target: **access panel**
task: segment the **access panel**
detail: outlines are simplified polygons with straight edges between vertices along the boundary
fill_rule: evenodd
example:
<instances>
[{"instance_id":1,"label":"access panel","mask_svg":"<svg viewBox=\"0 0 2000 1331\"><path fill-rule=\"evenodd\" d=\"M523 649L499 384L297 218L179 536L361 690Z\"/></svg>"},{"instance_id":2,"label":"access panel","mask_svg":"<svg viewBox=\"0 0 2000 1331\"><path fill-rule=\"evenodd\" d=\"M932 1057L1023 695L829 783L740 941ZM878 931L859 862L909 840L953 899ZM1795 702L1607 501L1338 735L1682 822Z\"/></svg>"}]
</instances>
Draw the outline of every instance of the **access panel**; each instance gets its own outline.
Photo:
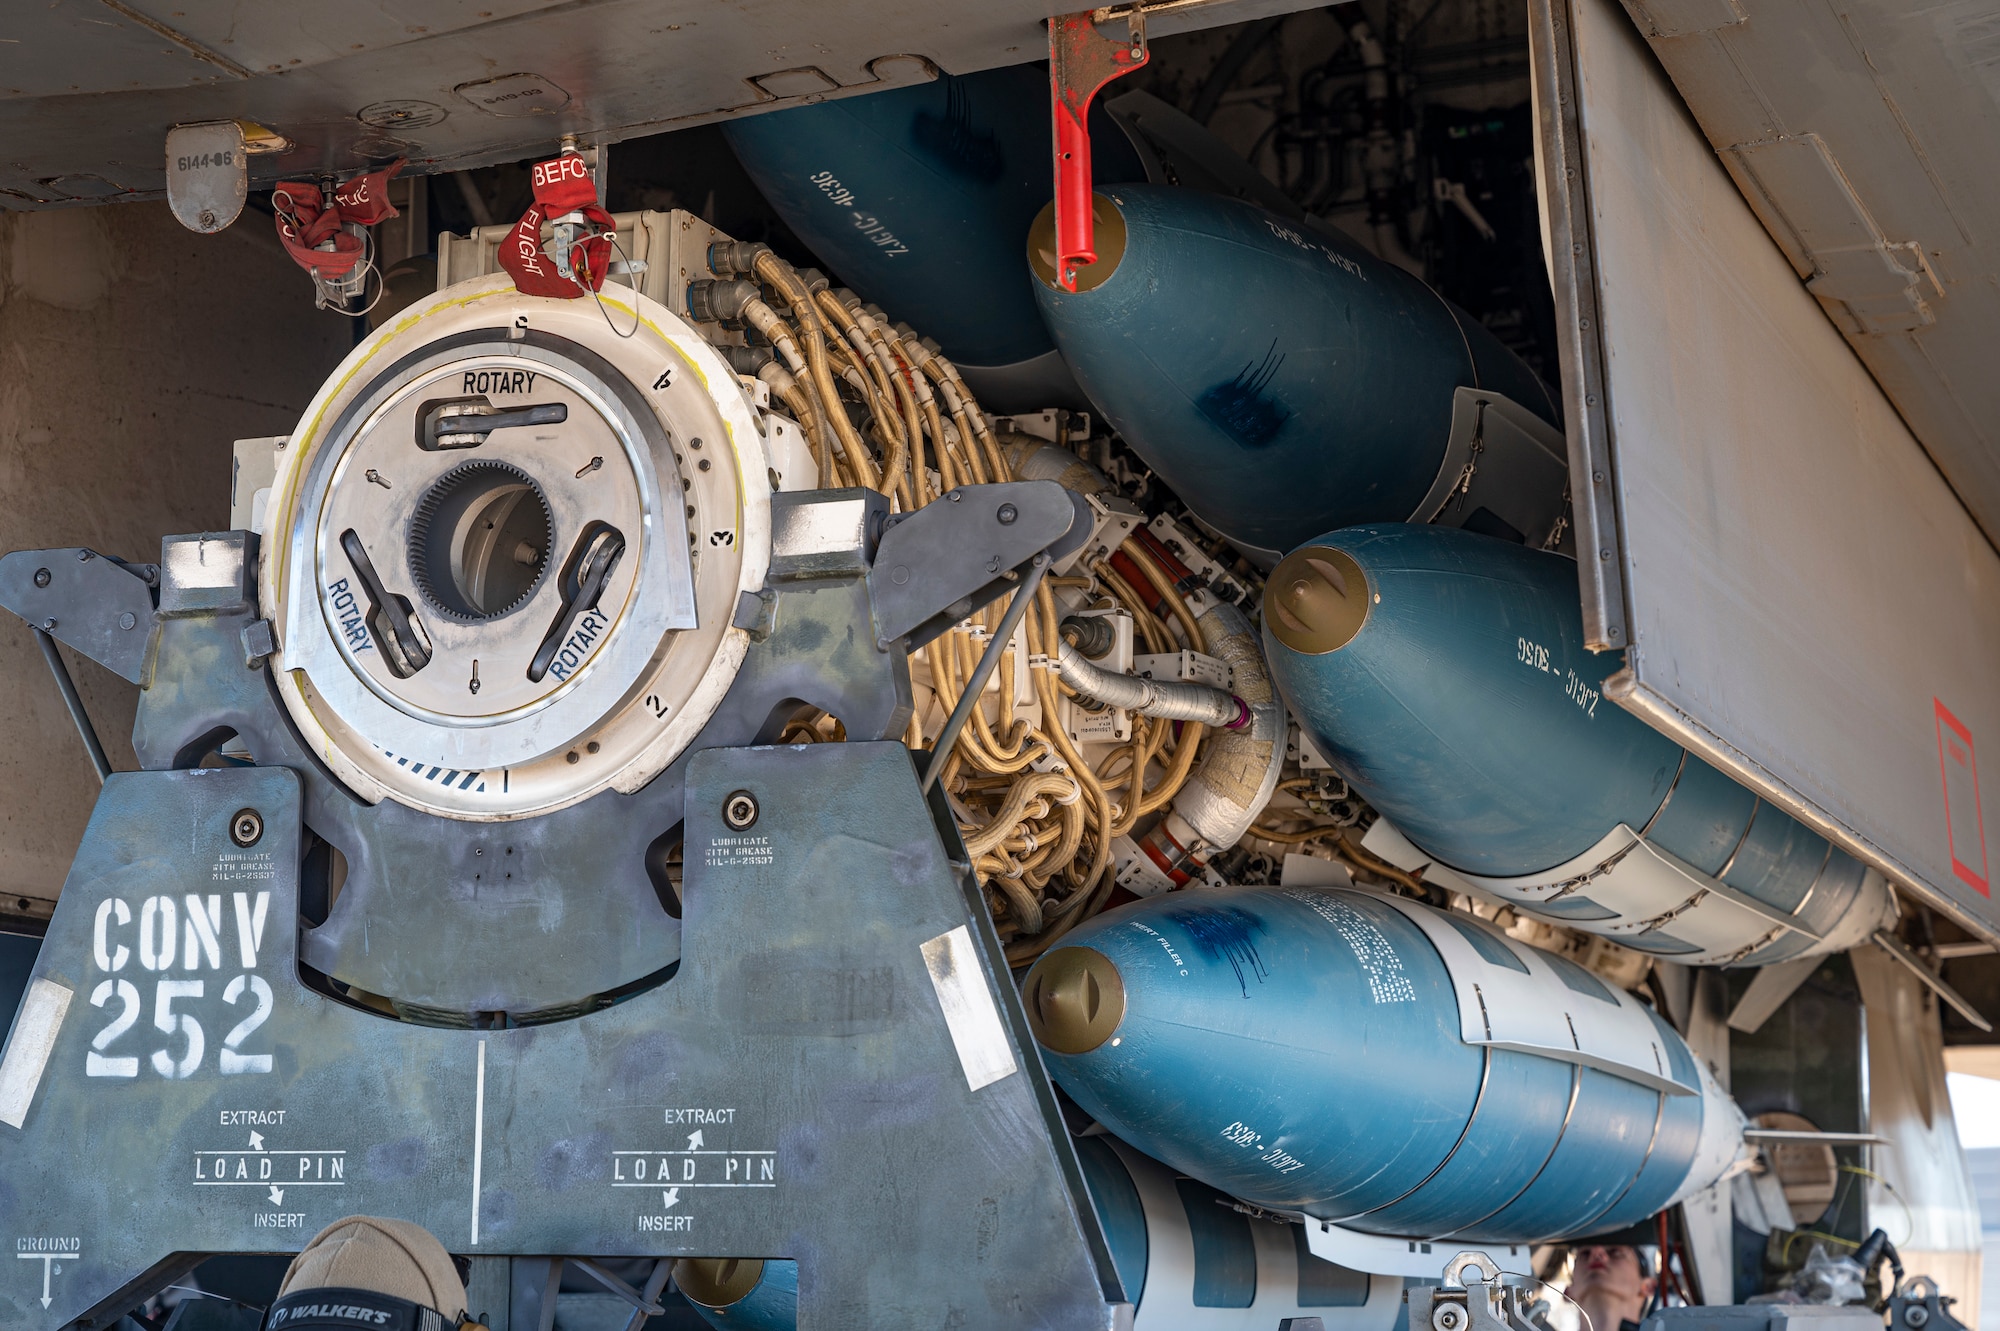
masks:
<instances>
[{"instance_id":1,"label":"access panel","mask_svg":"<svg viewBox=\"0 0 2000 1331\"><path fill-rule=\"evenodd\" d=\"M1627 653L1606 693L1982 935L2000 939L1987 815L2000 751L2000 558L1762 226L1617 0L1536 0L1531 23L1549 252L1555 281L1586 630L1594 648Z\"/></svg>"}]
</instances>

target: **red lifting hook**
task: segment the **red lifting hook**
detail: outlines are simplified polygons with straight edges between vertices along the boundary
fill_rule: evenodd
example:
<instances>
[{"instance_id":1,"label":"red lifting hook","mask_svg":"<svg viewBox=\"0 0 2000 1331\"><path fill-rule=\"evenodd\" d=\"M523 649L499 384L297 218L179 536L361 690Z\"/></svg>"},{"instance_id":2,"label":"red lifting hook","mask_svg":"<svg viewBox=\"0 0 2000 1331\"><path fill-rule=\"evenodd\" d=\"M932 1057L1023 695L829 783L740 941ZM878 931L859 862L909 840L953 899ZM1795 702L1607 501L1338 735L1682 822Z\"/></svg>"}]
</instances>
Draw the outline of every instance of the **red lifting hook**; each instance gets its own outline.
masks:
<instances>
[{"instance_id":1,"label":"red lifting hook","mask_svg":"<svg viewBox=\"0 0 2000 1331\"><path fill-rule=\"evenodd\" d=\"M1096 262L1093 231L1091 154L1087 123L1088 110L1094 97L1108 83L1145 65L1149 59L1142 6L1134 3L1123 15L1130 31L1127 41L1113 41L1098 32L1097 21L1111 16L1103 9L1058 16L1050 21L1050 64L1055 146L1055 214L1059 281L1064 290L1075 291L1077 267Z\"/></svg>"}]
</instances>

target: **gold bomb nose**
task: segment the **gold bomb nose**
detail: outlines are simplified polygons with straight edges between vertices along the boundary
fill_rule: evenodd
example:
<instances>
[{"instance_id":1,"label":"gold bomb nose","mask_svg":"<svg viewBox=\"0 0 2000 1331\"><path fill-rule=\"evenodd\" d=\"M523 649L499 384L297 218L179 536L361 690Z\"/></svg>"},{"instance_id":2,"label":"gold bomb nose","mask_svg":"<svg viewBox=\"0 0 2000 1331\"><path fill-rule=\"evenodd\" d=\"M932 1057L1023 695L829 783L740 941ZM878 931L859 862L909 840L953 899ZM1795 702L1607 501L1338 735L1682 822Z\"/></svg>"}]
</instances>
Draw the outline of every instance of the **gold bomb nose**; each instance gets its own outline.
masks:
<instances>
[{"instance_id":1,"label":"gold bomb nose","mask_svg":"<svg viewBox=\"0 0 2000 1331\"><path fill-rule=\"evenodd\" d=\"M1127 228L1123 214L1115 203L1103 194L1092 193L1093 242L1097 257L1095 262L1079 266L1076 273L1076 291L1081 292L1094 288L1110 278L1118 266L1126 250ZM1028 255L1031 266L1038 279L1051 288L1058 288L1054 204L1053 200L1043 208L1031 227L1028 240Z\"/></svg>"},{"instance_id":2,"label":"gold bomb nose","mask_svg":"<svg viewBox=\"0 0 2000 1331\"><path fill-rule=\"evenodd\" d=\"M1285 557L1271 574L1264 591L1265 624L1285 647L1307 655L1327 654L1344 646L1361 630L1373 598L1366 575L1356 561L1344 551L1324 546L1306 546Z\"/></svg>"},{"instance_id":3,"label":"gold bomb nose","mask_svg":"<svg viewBox=\"0 0 2000 1331\"><path fill-rule=\"evenodd\" d=\"M1125 989L1119 972L1110 959L1092 948L1072 946L1052 950L1031 969L1024 986L1024 998L1031 1027L1040 1044L1058 1053L1081 1054L1095 1050L1114 1034L1125 1013Z\"/></svg>"},{"instance_id":4,"label":"gold bomb nose","mask_svg":"<svg viewBox=\"0 0 2000 1331\"><path fill-rule=\"evenodd\" d=\"M762 1277L764 1262L760 1259L718 1258L684 1258L675 1262L672 1273L677 1287L693 1301L714 1308L727 1307L747 1296Z\"/></svg>"}]
</instances>

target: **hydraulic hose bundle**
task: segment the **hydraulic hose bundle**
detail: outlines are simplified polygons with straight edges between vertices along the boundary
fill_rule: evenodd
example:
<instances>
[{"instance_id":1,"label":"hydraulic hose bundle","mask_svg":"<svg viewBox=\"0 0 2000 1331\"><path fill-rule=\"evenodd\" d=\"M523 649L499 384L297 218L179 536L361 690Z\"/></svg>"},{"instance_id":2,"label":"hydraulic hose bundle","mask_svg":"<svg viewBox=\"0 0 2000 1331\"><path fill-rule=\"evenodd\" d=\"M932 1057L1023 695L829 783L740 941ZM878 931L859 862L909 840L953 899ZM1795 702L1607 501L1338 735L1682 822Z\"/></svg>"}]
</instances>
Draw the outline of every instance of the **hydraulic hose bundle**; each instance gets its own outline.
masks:
<instances>
[{"instance_id":1,"label":"hydraulic hose bundle","mask_svg":"<svg viewBox=\"0 0 2000 1331\"><path fill-rule=\"evenodd\" d=\"M1205 737L1242 735L1266 759L1274 749L1271 724L1251 725L1258 708L1223 689L1143 679L1099 668L1063 638L1066 605L1127 612L1148 652L1216 651L1169 572L1135 540L1118 550L1145 585L1137 589L1103 556L1039 591L1022 625L1028 681L1020 680L1017 653L1003 652L997 672L997 706L975 709L954 743L941 776L1012 961L1025 962L1105 905L1115 881L1114 842L1174 803L1197 774ZM896 511L909 512L960 485L1020 479L984 413L955 366L929 340L811 270L798 270L761 244L728 242L710 248L710 269L728 276L690 288L689 314L743 328L760 345L730 350L738 369L763 381L797 420L813 449L824 486L861 486L885 493ZM1002 600L921 649L912 666L928 674L939 718L949 714L970 684L976 661L1007 607ZM1093 766L1057 718L1070 700L1132 711L1132 738ZM787 727L789 741L834 738L838 720L816 717ZM905 738L915 749L930 737L919 719ZM1270 709L1268 684L1257 703Z\"/></svg>"},{"instance_id":2,"label":"hydraulic hose bundle","mask_svg":"<svg viewBox=\"0 0 2000 1331\"><path fill-rule=\"evenodd\" d=\"M1130 740L1093 765L1058 719L1065 700L1130 707L1142 692L1162 697L1170 687L1093 667L1063 635L1055 594L1045 583L1024 623L1031 695L1040 706L1040 723L1016 712L1015 653L1001 655L997 715L991 721L977 708L946 762L943 779L1012 961L1027 961L1106 904L1115 880L1114 844L1146 816L1164 809L1187 787L1206 736L1217 732L1190 713L1242 725L1246 708L1225 691L1172 685L1180 695L1179 719L1134 707ZM1166 621L1151 614L1142 598L1103 560L1096 561L1091 575L1059 579L1065 592L1078 593L1094 608L1127 610L1150 651L1202 650L1205 641L1182 597L1137 542L1127 542L1122 552L1163 584L1170 608ZM939 708L950 709L966 686L982 639L999 617L997 606L924 648Z\"/></svg>"},{"instance_id":3,"label":"hydraulic hose bundle","mask_svg":"<svg viewBox=\"0 0 2000 1331\"><path fill-rule=\"evenodd\" d=\"M712 247L711 269L736 278L695 283L688 297L693 316L740 324L776 352L753 371L795 415L813 447L824 486L857 485L882 491L908 512L957 485L1012 479L992 434L956 368L905 325L895 325L814 270L798 271L763 245L730 241Z\"/></svg>"}]
</instances>

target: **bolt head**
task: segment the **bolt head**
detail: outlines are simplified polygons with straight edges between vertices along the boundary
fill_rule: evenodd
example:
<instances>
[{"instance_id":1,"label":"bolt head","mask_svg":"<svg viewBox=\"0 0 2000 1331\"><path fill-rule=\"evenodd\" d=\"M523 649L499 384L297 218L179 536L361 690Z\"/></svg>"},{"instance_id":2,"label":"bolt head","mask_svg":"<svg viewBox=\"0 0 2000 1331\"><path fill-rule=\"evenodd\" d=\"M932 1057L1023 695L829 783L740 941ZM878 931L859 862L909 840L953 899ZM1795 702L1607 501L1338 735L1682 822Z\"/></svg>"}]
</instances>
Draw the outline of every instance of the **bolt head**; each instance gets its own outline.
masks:
<instances>
[{"instance_id":1,"label":"bolt head","mask_svg":"<svg viewBox=\"0 0 2000 1331\"><path fill-rule=\"evenodd\" d=\"M45 588L50 585L52 578L50 570L46 568L38 568L33 575L33 583L38 588Z\"/></svg>"},{"instance_id":2,"label":"bolt head","mask_svg":"<svg viewBox=\"0 0 2000 1331\"><path fill-rule=\"evenodd\" d=\"M255 809L245 808L237 811L230 820L229 833L231 840L240 847L247 848L254 845L260 840L264 830L264 820Z\"/></svg>"},{"instance_id":3,"label":"bolt head","mask_svg":"<svg viewBox=\"0 0 2000 1331\"><path fill-rule=\"evenodd\" d=\"M118 623L121 630L129 631L136 627L137 619L134 612L123 612L119 617Z\"/></svg>"},{"instance_id":4,"label":"bolt head","mask_svg":"<svg viewBox=\"0 0 2000 1331\"><path fill-rule=\"evenodd\" d=\"M756 823L760 812L758 802L752 793L746 790L737 790L726 797L722 810L723 820L730 829L739 831L748 829Z\"/></svg>"},{"instance_id":5,"label":"bolt head","mask_svg":"<svg viewBox=\"0 0 2000 1331\"><path fill-rule=\"evenodd\" d=\"M1007 503L1000 506L997 513L997 519L1001 525L1012 525L1019 517L1017 506L1011 503Z\"/></svg>"}]
</instances>

